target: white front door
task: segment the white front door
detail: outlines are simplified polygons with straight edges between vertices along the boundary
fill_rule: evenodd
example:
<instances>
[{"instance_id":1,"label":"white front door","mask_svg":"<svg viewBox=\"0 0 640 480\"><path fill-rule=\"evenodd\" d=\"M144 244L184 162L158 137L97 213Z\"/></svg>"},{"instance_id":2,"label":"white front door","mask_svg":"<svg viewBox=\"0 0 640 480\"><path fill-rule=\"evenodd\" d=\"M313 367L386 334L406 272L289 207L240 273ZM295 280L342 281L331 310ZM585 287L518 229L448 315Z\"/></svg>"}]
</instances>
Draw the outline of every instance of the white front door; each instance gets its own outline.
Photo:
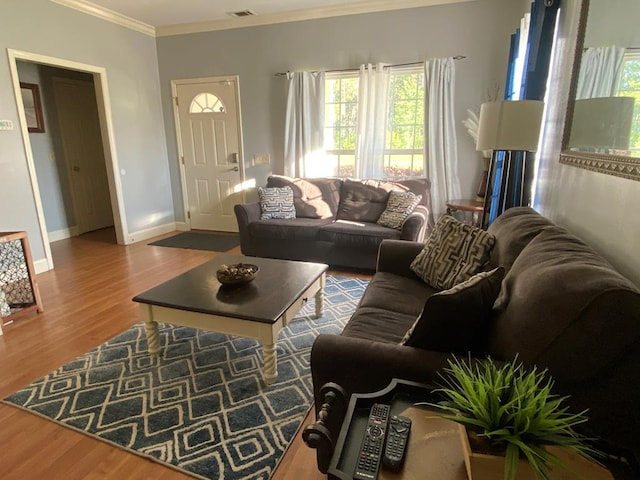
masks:
<instances>
[{"instance_id":1,"label":"white front door","mask_svg":"<svg viewBox=\"0 0 640 480\"><path fill-rule=\"evenodd\" d=\"M55 100L63 149L67 165L76 222L79 234L114 225L100 124L94 85L90 82L64 78L54 78L53 83Z\"/></svg>"},{"instance_id":2,"label":"white front door","mask_svg":"<svg viewBox=\"0 0 640 480\"><path fill-rule=\"evenodd\" d=\"M243 167L238 77L226 77L202 80L184 80L174 82L176 96L179 138L183 167L183 185L186 190L187 214L192 229L238 232L238 228L233 208L235 204L243 202Z\"/></svg>"}]
</instances>

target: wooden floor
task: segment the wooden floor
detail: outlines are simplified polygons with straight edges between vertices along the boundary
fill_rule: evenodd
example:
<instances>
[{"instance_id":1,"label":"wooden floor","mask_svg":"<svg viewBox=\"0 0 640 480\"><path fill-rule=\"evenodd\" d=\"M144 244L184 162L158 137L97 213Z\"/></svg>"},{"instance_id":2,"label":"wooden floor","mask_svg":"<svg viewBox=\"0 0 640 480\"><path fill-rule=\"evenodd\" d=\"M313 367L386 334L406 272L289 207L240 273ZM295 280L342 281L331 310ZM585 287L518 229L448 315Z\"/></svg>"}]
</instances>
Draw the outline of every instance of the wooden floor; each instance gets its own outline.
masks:
<instances>
[{"instance_id":1,"label":"wooden floor","mask_svg":"<svg viewBox=\"0 0 640 480\"><path fill-rule=\"evenodd\" d=\"M151 240L128 246L117 246L113 229L106 229L51 244L55 269L36 276L44 306L44 313L26 316L5 327L0 340L0 399L4 397L123 331L138 321L137 306L130 300L134 295L206 261L219 254L214 252L152 246L147 245ZM0 478L5 480L58 479L143 479L156 480L193 478L179 472L13 407L0 404ZM325 479L316 469L314 451L306 447L298 434L271 480ZM238 247L231 252L240 253Z\"/></svg>"}]
</instances>

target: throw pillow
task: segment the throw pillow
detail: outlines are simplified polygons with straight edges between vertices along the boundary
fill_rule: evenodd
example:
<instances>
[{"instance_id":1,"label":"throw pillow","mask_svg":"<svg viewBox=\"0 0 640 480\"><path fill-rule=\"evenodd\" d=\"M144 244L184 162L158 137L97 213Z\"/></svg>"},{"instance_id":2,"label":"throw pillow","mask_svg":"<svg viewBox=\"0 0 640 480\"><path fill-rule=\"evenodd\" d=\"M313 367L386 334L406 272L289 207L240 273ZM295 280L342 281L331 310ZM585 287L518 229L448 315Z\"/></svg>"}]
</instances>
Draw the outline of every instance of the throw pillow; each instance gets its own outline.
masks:
<instances>
[{"instance_id":1,"label":"throw pillow","mask_svg":"<svg viewBox=\"0 0 640 480\"><path fill-rule=\"evenodd\" d=\"M293 190L288 186L283 187L273 187L267 188L259 187L258 190L259 201L261 210L261 220L276 219L296 219L296 214L293 199Z\"/></svg>"},{"instance_id":2,"label":"throw pillow","mask_svg":"<svg viewBox=\"0 0 640 480\"><path fill-rule=\"evenodd\" d=\"M431 235L427 239L423 249L409 266L417 275L434 288L443 289L448 289L466 280L478 272L488 260L492 248L495 243L495 237L481 229L464 223L448 215L443 215L436 224Z\"/></svg>"},{"instance_id":3,"label":"throw pillow","mask_svg":"<svg viewBox=\"0 0 640 480\"><path fill-rule=\"evenodd\" d=\"M505 273L504 268L500 267L490 271L479 273L450 289L434 294L428 298L420 315L401 341L401 345L411 346L429 350L460 354L484 352L484 345L493 305L501 289L501 283Z\"/></svg>"},{"instance_id":4,"label":"throw pillow","mask_svg":"<svg viewBox=\"0 0 640 480\"><path fill-rule=\"evenodd\" d=\"M378 220L377 223L383 226L400 230L405 220L413 211L422 199L422 195L416 195L411 192L391 191L387 203L386 208Z\"/></svg>"}]
</instances>

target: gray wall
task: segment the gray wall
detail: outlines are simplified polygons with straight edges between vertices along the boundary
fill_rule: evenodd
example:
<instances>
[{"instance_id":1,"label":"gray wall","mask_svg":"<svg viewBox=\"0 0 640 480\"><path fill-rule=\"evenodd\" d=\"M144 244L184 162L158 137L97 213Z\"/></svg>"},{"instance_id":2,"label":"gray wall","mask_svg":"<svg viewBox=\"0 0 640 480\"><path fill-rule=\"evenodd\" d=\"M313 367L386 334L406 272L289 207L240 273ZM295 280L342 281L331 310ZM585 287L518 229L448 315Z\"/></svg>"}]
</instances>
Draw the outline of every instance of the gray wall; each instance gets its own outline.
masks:
<instances>
[{"instance_id":1,"label":"gray wall","mask_svg":"<svg viewBox=\"0 0 640 480\"><path fill-rule=\"evenodd\" d=\"M523 12L523 4L509 0L483 0L477 1L372 14L347 16L282 24L157 38L162 98L174 205L177 220L184 220L170 84L170 80L225 75L239 75L241 95L246 177L256 179L258 185L263 184L270 170L263 166L251 168L251 159L255 153L271 153L273 173L283 173L283 163L286 81L284 77L274 77L275 72L311 69L349 69L366 62L398 63L420 61L433 57L464 55L468 58L456 62L456 110L458 130L459 166L463 196L474 197L481 168L481 157L461 123L468 108L477 108L486 98L487 90L494 84L504 85L510 35L518 25Z\"/></svg>"},{"instance_id":2,"label":"gray wall","mask_svg":"<svg viewBox=\"0 0 640 480\"><path fill-rule=\"evenodd\" d=\"M0 1L0 45L6 48L46 55L106 68L110 93L116 152L120 167L127 173L120 177L126 211L126 224L130 233L174 221L161 104L155 39L46 0ZM35 262L45 257L19 124L17 108L7 59L0 63L0 118L13 121L15 126L13 131L0 131L0 231L25 229L28 233Z\"/></svg>"},{"instance_id":3,"label":"gray wall","mask_svg":"<svg viewBox=\"0 0 640 480\"><path fill-rule=\"evenodd\" d=\"M580 0L563 0L559 29L558 54L552 71L550 95L548 99L549 110L539 172L537 201L536 206L539 210L580 237L602 254L623 274L640 286L640 256L638 252L638 240L640 236L640 216L635 208L640 202L640 182L589 171L558 163L562 142L562 135L567 105L572 66L574 57Z\"/></svg>"}]
</instances>

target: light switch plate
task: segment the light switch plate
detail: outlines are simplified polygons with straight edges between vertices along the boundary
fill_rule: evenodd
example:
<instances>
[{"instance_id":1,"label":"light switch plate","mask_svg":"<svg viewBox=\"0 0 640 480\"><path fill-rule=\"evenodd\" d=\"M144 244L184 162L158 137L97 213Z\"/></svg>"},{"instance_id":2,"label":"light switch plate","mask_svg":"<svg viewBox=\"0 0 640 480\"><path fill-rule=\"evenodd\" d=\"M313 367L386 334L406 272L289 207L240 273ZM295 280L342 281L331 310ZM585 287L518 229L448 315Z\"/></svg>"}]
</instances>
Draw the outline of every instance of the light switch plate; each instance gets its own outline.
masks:
<instances>
[{"instance_id":1,"label":"light switch plate","mask_svg":"<svg viewBox=\"0 0 640 480\"><path fill-rule=\"evenodd\" d=\"M270 164L270 154L266 153L255 153L253 157L253 165L255 165L266 164L266 165Z\"/></svg>"},{"instance_id":2,"label":"light switch plate","mask_svg":"<svg viewBox=\"0 0 640 480\"><path fill-rule=\"evenodd\" d=\"M13 127L13 122L10 120L0 120L0 130L13 130L14 126Z\"/></svg>"}]
</instances>

